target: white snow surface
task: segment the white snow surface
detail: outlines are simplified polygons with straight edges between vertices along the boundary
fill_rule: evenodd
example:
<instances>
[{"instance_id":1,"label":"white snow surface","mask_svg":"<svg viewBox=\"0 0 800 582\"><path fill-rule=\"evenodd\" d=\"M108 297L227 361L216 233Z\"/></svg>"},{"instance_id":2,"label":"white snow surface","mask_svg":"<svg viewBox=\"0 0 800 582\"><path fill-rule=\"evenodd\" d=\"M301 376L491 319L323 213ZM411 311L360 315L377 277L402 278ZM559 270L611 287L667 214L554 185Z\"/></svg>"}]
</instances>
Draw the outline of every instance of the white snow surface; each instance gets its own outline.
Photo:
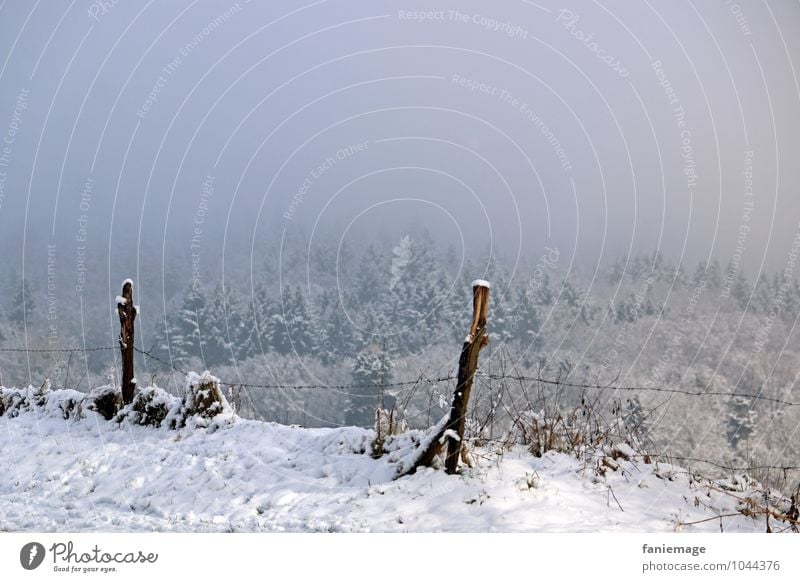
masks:
<instances>
[{"instance_id":1,"label":"white snow surface","mask_svg":"<svg viewBox=\"0 0 800 582\"><path fill-rule=\"evenodd\" d=\"M180 430L140 426L131 421L109 422L93 411L65 420L65 404L84 395L71 390L49 392L43 405L0 417L0 531L173 531L177 532L260 531L380 532L411 531L496 532L625 532L720 531L719 519L681 527L678 522L698 521L734 511L747 492L722 493L690 479L681 468L664 463L650 464L618 458L620 468L601 477L590 466L568 455L551 453L536 459L523 446L505 450L491 446L473 450L477 465L456 476L430 468L395 480L397 470L427 435L417 430L388 440L392 452L376 460L370 456L373 431L359 428L309 429L234 418L204 427L194 423ZM764 531L764 520L740 516L722 519L724 531Z\"/></svg>"}]
</instances>

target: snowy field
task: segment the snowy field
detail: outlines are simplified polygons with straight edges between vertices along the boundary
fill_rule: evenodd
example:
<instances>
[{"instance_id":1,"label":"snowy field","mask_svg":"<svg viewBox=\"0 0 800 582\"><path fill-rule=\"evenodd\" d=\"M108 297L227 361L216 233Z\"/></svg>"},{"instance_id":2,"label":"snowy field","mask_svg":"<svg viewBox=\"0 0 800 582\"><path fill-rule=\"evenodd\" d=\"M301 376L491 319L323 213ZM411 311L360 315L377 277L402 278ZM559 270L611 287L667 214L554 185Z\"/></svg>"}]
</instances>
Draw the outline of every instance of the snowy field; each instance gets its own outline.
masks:
<instances>
[{"instance_id":1,"label":"snowy field","mask_svg":"<svg viewBox=\"0 0 800 582\"><path fill-rule=\"evenodd\" d=\"M720 521L714 515L735 513L748 493L735 484L696 482L677 466L619 460L620 467L598 477L593 465L554 452L537 459L520 446L510 450L479 448L473 452L478 465L455 477L432 468L395 480L404 439L396 439L397 452L375 460L369 454L372 431L357 428L305 429L230 417L207 426L173 430L106 421L96 412L83 411L82 418L65 420L52 397L46 406L0 417L0 531L103 531L246 532L273 531L338 532L627 532L720 531ZM764 532L766 522L739 514L721 519L723 531ZM679 525L711 518L697 525Z\"/></svg>"}]
</instances>

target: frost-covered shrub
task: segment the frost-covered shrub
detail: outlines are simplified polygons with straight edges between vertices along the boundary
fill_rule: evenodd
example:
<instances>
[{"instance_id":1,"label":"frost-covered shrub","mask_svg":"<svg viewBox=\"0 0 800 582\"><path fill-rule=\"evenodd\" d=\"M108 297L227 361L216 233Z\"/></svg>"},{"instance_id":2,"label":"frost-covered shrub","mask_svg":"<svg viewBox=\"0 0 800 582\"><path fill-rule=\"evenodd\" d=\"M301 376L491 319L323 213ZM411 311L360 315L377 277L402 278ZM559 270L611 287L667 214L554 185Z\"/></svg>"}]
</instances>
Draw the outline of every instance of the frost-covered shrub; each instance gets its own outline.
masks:
<instances>
[{"instance_id":1,"label":"frost-covered shrub","mask_svg":"<svg viewBox=\"0 0 800 582\"><path fill-rule=\"evenodd\" d=\"M178 429L185 427L215 429L237 417L222 392L219 379L207 372L201 375L191 372L186 377L183 397L179 398L156 386L137 389L130 404L123 406L121 391L119 387L108 385L97 387L87 394L69 389L50 390L48 383L39 388L29 387L21 389L0 387L0 416L15 417L24 412L32 411L65 420L84 418L87 411L95 412L107 420L119 423L126 421L131 424Z\"/></svg>"},{"instance_id":2,"label":"frost-covered shrub","mask_svg":"<svg viewBox=\"0 0 800 582\"><path fill-rule=\"evenodd\" d=\"M184 386L184 394L181 406L173 408L166 420L174 427L181 427L186 425L196 427L210 427L212 419L225 421L233 419L234 414L232 409L220 388L220 380L207 371L201 375L191 372L187 375Z\"/></svg>"},{"instance_id":3,"label":"frost-covered shrub","mask_svg":"<svg viewBox=\"0 0 800 582\"><path fill-rule=\"evenodd\" d=\"M60 417L65 420L72 419L79 419L83 417L83 412L84 402L87 396L86 394L70 389L61 389L48 392L45 397L44 408L47 414L54 417Z\"/></svg>"},{"instance_id":4,"label":"frost-covered shrub","mask_svg":"<svg viewBox=\"0 0 800 582\"><path fill-rule=\"evenodd\" d=\"M106 385L94 389L85 397L85 409L97 412L106 420L110 420L116 416L122 406L122 399L121 390L115 386Z\"/></svg>"},{"instance_id":5,"label":"frost-covered shrub","mask_svg":"<svg viewBox=\"0 0 800 582\"><path fill-rule=\"evenodd\" d=\"M184 401L184 411L189 415L211 418L223 412L228 404L220 389L220 380L207 371L200 375L191 372L187 377L184 388L185 392Z\"/></svg>"},{"instance_id":6,"label":"frost-covered shrub","mask_svg":"<svg viewBox=\"0 0 800 582\"><path fill-rule=\"evenodd\" d=\"M132 403L123 407L116 416L116 421L121 422L126 419L131 423L146 426L160 427L171 413L177 412L181 406L181 400L155 385L136 390Z\"/></svg>"},{"instance_id":7,"label":"frost-covered shrub","mask_svg":"<svg viewBox=\"0 0 800 582\"><path fill-rule=\"evenodd\" d=\"M637 421L638 408L625 407L618 401L612 401L608 416L604 415L605 408L598 406L597 401L582 396L580 403L572 407L559 406L560 397L556 396L552 404L545 401L541 408L536 409L531 401L527 408L522 408L513 419L513 425L506 438L511 443L526 445L534 456L541 457L550 452L570 454L580 460L598 462L602 465L614 467L618 459L643 459L646 464L651 460L644 443L649 441L646 433L642 431L641 422Z\"/></svg>"},{"instance_id":8,"label":"frost-covered shrub","mask_svg":"<svg viewBox=\"0 0 800 582\"><path fill-rule=\"evenodd\" d=\"M37 389L31 386L22 389L0 387L0 416L5 415L9 418L13 418L24 412L39 410L50 416L66 419L81 417L84 394L74 390L51 390L48 382Z\"/></svg>"},{"instance_id":9,"label":"frost-covered shrub","mask_svg":"<svg viewBox=\"0 0 800 582\"><path fill-rule=\"evenodd\" d=\"M118 422L125 420L131 423L144 426L165 427L171 429L205 427L211 427L215 421L230 421L234 416L233 410L220 389L220 380L206 371L201 376L191 371L186 377L183 397L179 398L156 386L150 386L137 390L131 403L121 408L115 417Z\"/></svg>"},{"instance_id":10,"label":"frost-covered shrub","mask_svg":"<svg viewBox=\"0 0 800 582\"><path fill-rule=\"evenodd\" d=\"M394 409L388 410L378 408L375 412L375 437L372 443L372 455L377 458L384 453L384 444L388 438L401 434L408 431L408 424Z\"/></svg>"},{"instance_id":11,"label":"frost-covered shrub","mask_svg":"<svg viewBox=\"0 0 800 582\"><path fill-rule=\"evenodd\" d=\"M47 395L50 391L49 382L46 382L42 387L38 388L31 386L22 389L0 387L0 409L2 413L11 418L18 416L22 412L44 406Z\"/></svg>"},{"instance_id":12,"label":"frost-covered shrub","mask_svg":"<svg viewBox=\"0 0 800 582\"><path fill-rule=\"evenodd\" d=\"M26 396L28 389L20 389L0 387L0 415L5 415L11 418L16 417L22 411L29 409L29 400Z\"/></svg>"}]
</instances>

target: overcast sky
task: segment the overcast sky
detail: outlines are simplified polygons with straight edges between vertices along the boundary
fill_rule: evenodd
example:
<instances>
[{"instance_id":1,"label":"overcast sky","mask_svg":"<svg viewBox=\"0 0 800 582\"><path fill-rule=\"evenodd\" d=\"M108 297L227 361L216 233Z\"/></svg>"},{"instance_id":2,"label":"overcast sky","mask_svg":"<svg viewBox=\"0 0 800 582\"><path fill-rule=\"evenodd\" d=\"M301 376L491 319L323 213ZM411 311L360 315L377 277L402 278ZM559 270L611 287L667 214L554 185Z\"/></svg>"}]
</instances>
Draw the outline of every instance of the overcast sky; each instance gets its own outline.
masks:
<instances>
[{"instance_id":1,"label":"overcast sky","mask_svg":"<svg viewBox=\"0 0 800 582\"><path fill-rule=\"evenodd\" d=\"M0 1L0 237L3 270L43 269L50 251L69 271L85 245L114 259L113 235L133 236L164 252L188 253L193 241L202 249L248 249L252 238L285 231L315 242L316 233L397 237L415 225L425 225L443 242L461 250L464 239L480 249L490 242L508 256L540 257L546 244L587 265L655 248L692 262L717 256L723 264L740 254L748 271L784 269L793 238L800 232L800 85L800 4L796 2L629 2L325 1L218 2L48 1ZM219 265L205 261L211 277ZM160 254L140 259L162 261Z\"/></svg>"}]
</instances>

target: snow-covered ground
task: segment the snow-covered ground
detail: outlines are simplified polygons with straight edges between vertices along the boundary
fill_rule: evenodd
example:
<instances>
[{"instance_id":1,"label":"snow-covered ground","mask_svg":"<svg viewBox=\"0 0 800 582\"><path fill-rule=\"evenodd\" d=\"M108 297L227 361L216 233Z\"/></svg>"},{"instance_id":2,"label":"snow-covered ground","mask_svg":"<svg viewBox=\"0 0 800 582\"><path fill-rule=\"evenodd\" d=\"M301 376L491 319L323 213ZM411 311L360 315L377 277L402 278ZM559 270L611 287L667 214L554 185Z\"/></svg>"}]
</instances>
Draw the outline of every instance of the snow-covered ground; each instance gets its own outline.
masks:
<instances>
[{"instance_id":1,"label":"snow-covered ground","mask_svg":"<svg viewBox=\"0 0 800 582\"><path fill-rule=\"evenodd\" d=\"M478 466L454 477L430 468L394 481L398 454L375 459L369 455L372 431L357 428L307 429L239 419L176 430L105 421L98 413L84 411L83 418L64 420L57 406L47 406L0 417L0 531L308 531L337 532L438 531L475 532L626 532L721 531L719 518L694 525L678 525L736 512L744 492L726 491L690 479L686 472L675 466L620 460L620 468L599 477L591 466L563 454L551 453L537 459L520 446L506 452L494 446L473 451ZM740 515L721 519L724 531L765 531L765 521Z\"/></svg>"}]
</instances>

